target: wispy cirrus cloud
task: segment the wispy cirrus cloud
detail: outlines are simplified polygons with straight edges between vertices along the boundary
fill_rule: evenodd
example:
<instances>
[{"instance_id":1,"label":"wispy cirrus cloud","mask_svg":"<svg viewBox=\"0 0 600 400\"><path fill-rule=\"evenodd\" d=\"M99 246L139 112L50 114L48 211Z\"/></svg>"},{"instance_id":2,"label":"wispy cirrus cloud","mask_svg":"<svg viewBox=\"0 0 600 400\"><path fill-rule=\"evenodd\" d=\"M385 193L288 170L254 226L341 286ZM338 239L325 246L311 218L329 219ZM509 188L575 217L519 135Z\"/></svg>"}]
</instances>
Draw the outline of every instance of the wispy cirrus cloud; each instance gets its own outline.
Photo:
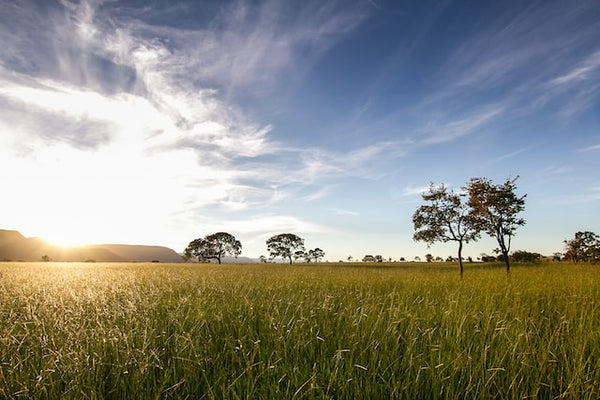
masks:
<instances>
[{"instance_id":1,"label":"wispy cirrus cloud","mask_svg":"<svg viewBox=\"0 0 600 400\"><path fill-rule=\"evenodd\" d=\"M453 141L481 130L485 125L490 123L502 115L504 111L503 107L499 106L491 106L473 112L460 119L452 119L445 117L440 120L430 121L423 130L424 139L422 141L423 144L438 144Z\"/></svg>"},{"instance_id":2,"label":"wispy cirrus cloud","mask_svg":"<svg viewBox=\"0 0 600 400\"><path fill-rule=\"evenodd\" d=\"M173 12L173 20L157 24L154 18L160 11L150 5L130 10L124 3L96 1L73 2L66 0L58 4L21 2L0 4L0 43L3 47L0 68L0 142L3 146L2 169L7 170L23 163L24 156L36 161L36 171L53 171L61 179L54 179L53 191L58 197L69 196L81 177L61 173L66 169L85 171L94 178L95 192L112 193L117 186L134 204L148 204L135 212L106 201L104 196L89 199L87 206L101 210L108 204L115 205L113 213L97 213L115 224L133 216L151 213L148 207L159 210L164 226L170 226L169 214L175 219L187 210L194 210L191 221L198 221L204 213L220 210L225 220L251 207L265 207L286 197L282 176L294 175L291 181L297 184L309 183L326 176L346 173L343 161L332 162L310 150L292 151L272 138L272 125L252 120L235 100L237 93L254 96L271 91L292 69L300 75L343 36L365 18L364 7L341 7L341 3L306 2L302 4L274 2L233 2L221 7L204 23L179 26L182 14L175 5L164 12ZM84 223L86 208L74 207L72 201L41 206L45 213L70 218L74 235L78 230L77 223ZM281 215L251 220L267 230L284 229L321 230L317 226ZM39 173L32 170L27 179L11 179L8 183L18 192L33 197L28 187L35 187ZM146 189L115 185L115 176L120 182L139 181L149 184ZM301 165L303 173L289 172L289 154ZM164 194L151 203L145 200L153 188ZM369 156L357 154L365 164ZM185 7L200 6L188 2ZM39 215L38 225L45 220Z\"/></svg>"},{"instance_id":3,"label":"wispy cirrus cloud","mask_svg":"<svg viewBox=\"0 0 600 400\"><path fill-rule=\"evenodd\" d=\"M342 216L350 216L355 217L353 216L358 216L361 214L357 211L355 211L338 208L331 208L333 209L329 209L337 215Z\"/></svg>"},{"instance_id":4,"label":"wispy cirrus cloud","mask_svg":"<svg viewBox=\"0 0 600 400\"><path fill-rule=\"evenodd\" d=\"M590 16L597 11L597 3L589 0L570 5L568 14L554 2L539 3L507 8L491 3L482 7L481 18L486 20L485 27L477 30L477 34L465 36L453 49L436 70L430 84L431 88L416 106L418 114L426 116L426 126L436 132L424 143L450 142L477 131L486 124L495 131L508 120L527 118L543 109L549 110L553 115L569 121L582 112L589 111L600 93L600 86L598 78L600 63L600 47L596 39L600 23L596 21L590 23Z\"/></svg>"},{"instance_id":5,"label":"wispy cirrus cloud","mask_svg":"<svg viewBox=\"0 0 600 400\"><path fill-rule=\"evenodd\" d=\"M548 83L552 86L559 86L571 84L575 82L587 81L596 77L600 69L600 51L591 54L582 61L572 67L572 69L561 75L553 79Z\"/></svg>"},{"instance_id":6,"label":"wispy cirrus cloud","mask_svg":"<svg viewBox=\"0 0 600 400\"><path fill-rule=\"evenodd\" d=\"M515 157L529 150L529 148L521 148L508 153L504 154L493 159L493 162L498 162L511 158Z\"/></svg>"},{"instance_id":7,"label":"wispy cirrus cloud","mask_svg":"<svg viewBox=\"0 0 600 400\"><path fill-rule=\"evenodd\" d=\"M598 145L593 145L586 147L581 148L577 151L582 152L588 152L600 150L600 144L596 144Z\"/></svg>"},{"instance_id":8,"label":"wispy cirrus cloud","mask_svg":"<svg viewBox=\"0 0 600 400\"><path fill-rule=\"evenodd\" d=\"M406 186L402 191L402 195L405 196L413 196L420 195L425 192L429 190L429 186L416 186L418 187L412 186Z\"/></svg>"}]
</instances>

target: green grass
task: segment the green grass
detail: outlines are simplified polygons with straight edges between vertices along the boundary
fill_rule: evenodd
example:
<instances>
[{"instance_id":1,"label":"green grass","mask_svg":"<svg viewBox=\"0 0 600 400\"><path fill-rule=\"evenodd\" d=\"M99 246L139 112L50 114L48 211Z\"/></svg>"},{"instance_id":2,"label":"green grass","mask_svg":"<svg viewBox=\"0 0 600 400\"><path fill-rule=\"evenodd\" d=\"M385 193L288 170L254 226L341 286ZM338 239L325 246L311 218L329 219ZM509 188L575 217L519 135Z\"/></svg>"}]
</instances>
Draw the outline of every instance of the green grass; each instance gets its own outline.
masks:
<instances>
[{"instance_id":1,"label":"green grass","mask_svg":"<svg viewBox=\"0 0 600 400\"><path fill-rule=\"evenodd\" d=\"M0 398L83 399L135 398L276 399L433 398L480 399L547 398L600 399L600 267L590 265L578 266L566 263L535 266L514 265L508 280L502 266L467 266L462 282L454 264L308 265L233 265L0 263Z\"/></svg>"}]
</instances>

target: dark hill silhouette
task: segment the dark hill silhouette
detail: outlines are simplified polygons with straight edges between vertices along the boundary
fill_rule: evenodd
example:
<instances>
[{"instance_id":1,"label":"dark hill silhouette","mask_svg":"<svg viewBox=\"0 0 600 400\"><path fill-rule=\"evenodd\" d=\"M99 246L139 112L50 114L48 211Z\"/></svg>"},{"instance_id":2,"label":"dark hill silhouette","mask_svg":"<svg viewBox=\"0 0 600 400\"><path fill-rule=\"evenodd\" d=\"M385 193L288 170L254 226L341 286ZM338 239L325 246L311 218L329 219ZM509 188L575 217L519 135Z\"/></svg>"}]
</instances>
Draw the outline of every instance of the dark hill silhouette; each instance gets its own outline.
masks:
<instances>
[{"instance_id":1,"label":"dark hill silhouette","mask_svg":"<svg viewBox=\"0 0 600 400\"><path fill-rule=\"evenodd\" d=\"M169 248L161 246L130 245L116 244L98 244L82 246L65 247L52 244L40 238L26 238L17 231L5 230L0 230L0 260L27 261L40 261L44 255L55 261L85 261L92 260L102 262L122 262L126 261L137 262L148 262L152 261L169 262L183 262L182 257L173 250Z\"/></svg>"}]
</instances>

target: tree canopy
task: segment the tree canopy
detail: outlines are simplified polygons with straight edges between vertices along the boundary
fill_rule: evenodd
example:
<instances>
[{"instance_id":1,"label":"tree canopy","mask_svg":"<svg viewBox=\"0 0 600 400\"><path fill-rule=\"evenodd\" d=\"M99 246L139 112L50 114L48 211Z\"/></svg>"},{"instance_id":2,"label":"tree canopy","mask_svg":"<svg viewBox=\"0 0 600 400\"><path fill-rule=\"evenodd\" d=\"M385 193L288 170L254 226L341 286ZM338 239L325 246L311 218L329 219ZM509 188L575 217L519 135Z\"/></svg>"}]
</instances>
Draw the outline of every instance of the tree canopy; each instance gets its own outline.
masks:
<instances>
[{"instance_id":1,"label":"tree canopy","mask_svg":"<svg viewBox=\"0 0 600 400\"><path fill-rule=\"evenodd\" d=\"M203 261L213 259L217 260L220 265L222 257L229 255L230 256L236 257L240 255L242 246L239 240L238 240L232 235L226 232L219 232L191 241L184 252L184 257L187 259L197 257L199 261Z\"/></svg>"},{"instance_id":2,"label":"tree canopy","mask_svg":"<svg viewBox=\"0 0 600 400\"><path fill-rule=\"evenodd\" d=\"M468 204L462 200L461 196L453 191L448 191L444 184L436 186L431 182L428 192L422 193L422 198L427 204L420 206L412 216L415 232L413 238L418 241L423 241L427 243L428 247L435 242L443 242L454 241L458 242L458 254L459 270L461 277L463 273L462 252L463 244L479 238L479 230L472 215Z\"/></svg>"},{"instance_id":3,"label":"tree canopy","mask_svg":"<svg viewBox=\"0 0 600 400\"><path fill-rule=\"evenodd\" d=\"M294 234L288 233L283 233L271 237L266 242L269 253L272 258L278 257L287 258L290 264L295 256L297 257L304 253L305 249L304 245L304 241L305 240Z\"/></svg>"},{"instance_id":4,"label":"tree canopy","mask_svg":"<svg viewBox=\"0 0 600 400\"><path fill-rule=\"evenodd\" d=\"M507 275L510 271L509 254L512 238L516 233L516 229L525 224L525 220L517 215L524 210L526 195L519 196L515 193L518 176L513 179L507 179L503 184L495 184L488 178L472 178L466 187L469 197L468 202L477 230L484 231L497 240L499 247L496 251L501 254L505 263Z\"/></svg>"},{"instance_id":5,"label":"tree canopy","mask_svg":"<svg viewBox=\"0 0 600 400\"><path fill-rule=\"evenodd\" d=\"M580 231L575 233L575 237L572 239L564 241L566 249L565 253L565 257L576 263L580 261L587 262L596 262L600 261L600 237L594 233L589 231Z\"/></svg>"},{"instance_id":6,"label":"tree canopy","mask_svg":"<svg viewBox=\"0 0 600 400\"><path fill-rule=\"evenodd\" d=\"M315 262L319 262L319 260L323 258L325 254L323 250L319 248L315 248L308 251L304 253L304 255L305 261L309 263L314 260Z\"/></svg>"}]
</instances>

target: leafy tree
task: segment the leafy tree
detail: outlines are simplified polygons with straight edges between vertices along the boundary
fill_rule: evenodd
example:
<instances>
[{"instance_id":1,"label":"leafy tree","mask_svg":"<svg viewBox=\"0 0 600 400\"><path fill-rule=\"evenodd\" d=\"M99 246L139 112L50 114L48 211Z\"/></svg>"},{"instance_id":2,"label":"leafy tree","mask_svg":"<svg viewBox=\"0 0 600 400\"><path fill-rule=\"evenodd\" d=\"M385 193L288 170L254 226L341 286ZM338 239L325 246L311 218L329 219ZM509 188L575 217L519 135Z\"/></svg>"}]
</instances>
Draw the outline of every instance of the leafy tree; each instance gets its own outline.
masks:
<instances>
[{"instance_id":1,"label":"leafy tree","mask_svg":"<svg viewBox=\"0 0 600 400\"><path fill-rule=\"evenodd\" d=\"M572 262L577 263L578 261L589 262L595 262L600 261L600 237L594 233L589 231L580 231L575 234L574 239L564 241L566 247L565 250L565 258L569 258Z\"/></svg>"},{"instance_id":2,"label":"leafy tree","mask_svg":"<svg viewBox=\"0 0 600 400\"><path fill-rule=\"evenodd\" d=\"M434 258L434 256L432 254L428 253L425 256L426 262L431 263L429 262L433 262Z\"/></svg>"},{"instance_id":3,"label":"leafy tree","mask_svg":"<svg viewBox=\"0 0 600 400\"><path fill-rule=\"evenodd\" d=\"M184 252L184 257L189 260L196 256L199 261L203 261L213 259L217 260L220 265L222 257L228 255L236 257L241 253L242 244L232 235L225 232L219 232L191 241Z\"/></svg>"},{"instance_id":4,"label":"leafy tree","mask_svg":"<svg viewBox=\"0 0 600 400\"><path fill-rule=\"evenodd\" d=\"M452 191L448 191L445 185L435 186L432 182L428 192L422 194L422 198L427 204L420 206L413 215L412 219L415 231L414 240L427 242L428 247L435 242L443 242L454 241L458 242L458 253L459 271L461 278L463 274L462 251L463 245L479 238L479 230L472 215L469 206L462 200L460 195Z\"/></svg>"},{"instance_id":5,"label":"leafy tree","mask_svg":"<svg viewBox=\"0 0 600 400\"><path fill-rule=\"evenodd\" d=\"M262 263L267 263L268 260L267 259L264 255L262 255L259 257L259 261Z\"/></svg>"},{"instance_id":6,"label":"leafy tree","mask_svg":"<svg viewBox=\"0 0 600 400\"><path fill-rule=\"evenodd\" d=\"M507 179L503 184L495 184L487 178L472 178L465 189L469 192L469 202L475 222L476 229L485 232L496 239L500 248L495 250L500 253L505 264L507 275L510 271L509 254L512 238L516 233L516 229L525 224L525 220L517 215L524 210L526 195L519 196L515 193L518 176L514 179Z\"/></svg>"},{"instance_id":7,"label":"leafy tree","mask_svg":"<svg viewBox=\"0 0 600 400\"><path fill-rule=\"evenodd\" d=\"M289 263L292 264L292 258L297 251L305 252L304 244L304 240L295 234L287 233L277 235L273 236L266 241L268 251L270 252L271 257L280 257L289 259Z\"/></svg>"},{"instance_id":8,"label":"leafy tree","mask_svg":"<svg viewBox=\"0 0 600 400\"><path fill-rule=\"evenodd\" d=\"M554 252L552 256L552 260L555 261L560 262L563 258L563 254L559 252Z\"/></svg>"},{"instance_id":9,"label":"leafy tree","mask_svg":"<svg viewBox=\"0 0 600 400\"><path fill-rule=\"evenodd\" d=\"M325 253L324 252L323 250L319 248L314 248L316 249L309 250L307 254L308 258L308 262L311 262L309 261L314 260L315 262L319 262L319 260L323 258Z\"/></svg>"},{"instance_id":10,"label":"leafy tree","mask_svg":"<svg viewBox=\"0 0 600 400\"><path fill-rule=\"evenodd\" d=\"M47 255L43 255L41 259L43 260L41 261L48 262L50 261L50 257Z\"/></svg>"}]
</instances>

